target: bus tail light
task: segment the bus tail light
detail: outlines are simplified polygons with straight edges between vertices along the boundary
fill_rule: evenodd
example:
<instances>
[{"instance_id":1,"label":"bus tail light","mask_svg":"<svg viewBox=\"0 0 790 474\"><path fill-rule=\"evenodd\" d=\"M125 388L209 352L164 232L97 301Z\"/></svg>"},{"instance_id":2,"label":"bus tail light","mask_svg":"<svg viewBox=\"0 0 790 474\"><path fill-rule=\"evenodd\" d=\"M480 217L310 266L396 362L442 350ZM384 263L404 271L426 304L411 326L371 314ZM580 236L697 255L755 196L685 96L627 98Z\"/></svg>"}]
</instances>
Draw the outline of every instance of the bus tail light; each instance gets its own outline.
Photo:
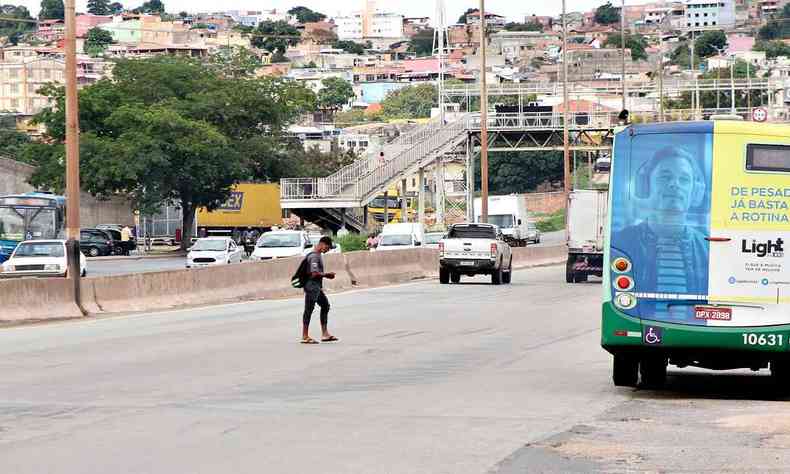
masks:
<instances>
[{"instance_id":1,"label":"bus tail light","mask_svg":"<svg viewBox=\"0 0 790 474\"><path fill-rule=\"evenodd\" d=\"M614 260L612 264L613 270L618 273L625 273L630 271L632 267L631 262L625 258L621 257Z\"/></svg>"},{"instance_id":2,"label":"bus tail light","mask_svg":"<svg viewBox=\"0 0 790 474\"><path fill-rule=\"evenodd\" d=\"M634 285L634 281L628 276L623 275L616 278L615 285L619 291L624 291L632 289Z\"/></svg>"},{"instance_id":3,"label":"bus tail light","mask_svg":"<svg viewBox=\"0 0 790 474\"><path fill-rule=\"evenodd\" d=\"M635 307L637 303L637 298L633 294L629 293L621 293L616 296L614 303L617 307L621 309L631 309Z\"/></svg>"},{"instance_id":4,"label":"bus tail light","mask_svg":"<svg viewBox=\"0 0 790 474\"><path fill-rule=\"evenodd\" d=\"M492 243L490 247L491 257L493 259L495 259L497 255L497 245L496 243Z\"/></svg>"}]
</instances>

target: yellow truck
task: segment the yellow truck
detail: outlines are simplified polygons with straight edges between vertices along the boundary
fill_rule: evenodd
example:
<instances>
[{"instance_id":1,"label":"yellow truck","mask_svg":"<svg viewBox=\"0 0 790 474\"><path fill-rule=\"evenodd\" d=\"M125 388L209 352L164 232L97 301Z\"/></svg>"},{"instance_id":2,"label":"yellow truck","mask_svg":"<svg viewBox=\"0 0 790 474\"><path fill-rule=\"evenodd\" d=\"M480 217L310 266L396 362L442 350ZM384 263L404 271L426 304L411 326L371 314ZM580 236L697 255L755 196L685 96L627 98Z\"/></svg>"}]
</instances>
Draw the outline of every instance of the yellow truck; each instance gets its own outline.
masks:
<instances>
[{"instance_id":1,"label":"yellow truck","mask_svg":"<svg viewBox=\"0 0 790 474\"><path fill-rule=\"evenodd\" d=\"M282 226L282 212L280 204L280 190L278 184L239 183L234 187L228 200L216 210L209 212L203 207L198 211L196 224L198 237L211 236L231 236L240 244L243 233L248 230L256 231L257 235L270 230L274 226Z\"/></svg>"},{"instance_id":2,"label":"yellow truck","mask_svg":"<svg viewBox=\"0 0 790 474\"><path fill-rule=\"evenodd\" d=\"M401 222L402 208L402 199L396 192L389 193L386 199L383 194L376 197L368 204L368 212L373 221L379 224L383 224L395 222ZM415 211L414 206L414 198L406 197L407 203L407 217L410 222L414 220ZM387 222L385 222L384 211L385 213L385 200L387 203Z\"/></svg>"}]
</instances>

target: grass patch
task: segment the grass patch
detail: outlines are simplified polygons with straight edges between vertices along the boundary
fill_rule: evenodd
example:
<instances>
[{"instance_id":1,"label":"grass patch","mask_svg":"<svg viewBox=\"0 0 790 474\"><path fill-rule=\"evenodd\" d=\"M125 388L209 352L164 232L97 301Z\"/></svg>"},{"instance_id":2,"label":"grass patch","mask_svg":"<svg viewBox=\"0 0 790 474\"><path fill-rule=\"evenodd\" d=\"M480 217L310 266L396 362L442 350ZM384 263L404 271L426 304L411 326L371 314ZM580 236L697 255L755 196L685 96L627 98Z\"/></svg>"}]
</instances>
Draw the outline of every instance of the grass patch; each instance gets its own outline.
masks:
<instances>
[{"instance_id":1,"label":"grass patch","mask_svg":"<svg viewBox=\"0 0 790 474\"><path fill-rule=\"evenodd\" d=\"M561 230L565 228L565 209L560 210L549 214L535 214L536 226L541 232L552 232Z\"/></svg>"}]
</instances>

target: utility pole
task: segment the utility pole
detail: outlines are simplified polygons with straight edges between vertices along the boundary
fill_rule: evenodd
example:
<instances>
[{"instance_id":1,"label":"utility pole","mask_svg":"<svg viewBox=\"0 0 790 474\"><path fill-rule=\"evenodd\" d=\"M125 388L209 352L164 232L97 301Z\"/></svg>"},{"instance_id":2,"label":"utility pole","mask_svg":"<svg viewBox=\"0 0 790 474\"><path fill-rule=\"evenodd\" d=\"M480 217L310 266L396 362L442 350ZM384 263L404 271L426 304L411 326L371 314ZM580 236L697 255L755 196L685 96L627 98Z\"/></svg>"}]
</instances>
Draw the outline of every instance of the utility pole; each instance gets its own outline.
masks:
<instances>
[{"instance_id":1,"label":"utility pole","mask_svg":"<svg viewBox=\"0 0 790 474\"><path fill-rule=\"evenodd\" d=\"M81 302L81 277L79 241L80 237L80 185L79 162L79 129L76 66L76 21L75 0L65 0L64 6L65 20L65 84L66 142L66 192L67 196L66 211L68 264L67 274L73 283L75 301L80 310L84 312Z\"/></svg>"},{"instance_id":2,"label":"utility pole","mask_svg":"<svg viewBox=\"0 0 790 474\"><path fill-rule=\"evenodd\" d=\"M480 113L481 127L481 151L480 155L481 161L481 223L488 223L488 135L487 118L488 106L486 68L486 39L485 0L480 0L480 33L481 91L481 109Z\"/></svg>"},{"instance_id":3,"label":"utility pole","mask_svg":"<svg viewBox=\"0 0 790 474\"><path fill-rule=\"evenodd\" d=\"M562 0L562 19L563 41L562 53L563 71L563 154L564 176L564 191L567 206L570 192L569 140L568 119L569 98L568 100L568 81L567 30L566 5L566 0Z\"/></svg>"},{"instance_id":4,"label":"utility pole","mask_svg":"<svg viewBox=\"0 0 790 474\"><path fill-rule=\"evenodd\" d=\"M731 57L730 67L731 75L731 114L734 115L736 114L735 95L734 74L735 58Z\"/></svg>"},{"instance_id":5,"label":"utility pole","mask_svg":"<svg viewBox=\"0 0 790 474\"><path fill-rule=\"evenodd\" d=\"M626 110L626 99L627 95L626 78L626 69L625 52L626 48L625 29L625 0L622 0L621 7L621 66L622 88L622 110Z\"/></svg>"}]
</instances>

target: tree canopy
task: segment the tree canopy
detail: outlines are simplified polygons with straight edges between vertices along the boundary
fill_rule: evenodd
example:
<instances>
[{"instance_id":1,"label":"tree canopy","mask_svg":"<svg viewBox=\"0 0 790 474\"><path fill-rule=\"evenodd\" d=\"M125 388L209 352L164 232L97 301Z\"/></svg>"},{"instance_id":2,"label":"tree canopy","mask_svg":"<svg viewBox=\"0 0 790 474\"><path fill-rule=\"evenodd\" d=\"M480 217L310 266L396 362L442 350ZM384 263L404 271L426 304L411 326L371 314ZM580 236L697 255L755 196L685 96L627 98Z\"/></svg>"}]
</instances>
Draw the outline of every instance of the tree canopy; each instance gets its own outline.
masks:
<instances>
[{"instance_id":1,"label":"tree canopy","mask_svg":"<svg viewBox=\"0 0 790 474\"><path fill-rule=\"evenodd\" d=\"M258 48L264 49L275 55L279 60L283 60L285 52L289 46L295 46L300 41L300 32L294 27L283 21L271 22L273 21L266 21L260 23L254 31L257 34L251 40L252 45Z\"/></svg>"},{"instance_id":2,"label":"tree canopy","mask_svg":"<svg viewBox=\"0 0 790 474\"><path fill-rule=\"evenodd\" d=\"M763 41L761 40L756 42L753 48L754 51L765 51L767 59L773 59L780 56L785 56L790 58L790 46L782 41L775 40L771 41Z\"/></svg>"},{"instance_id":3,"label":"tree canopy","mask_svg":"<svg viewBox=\"0 0 790 474\"><path fill-rule=\"evenodd\" d=\"M732 96L730 91L719 92L713 91L702 91L700 94L700 102L701 108L708 109L719 107L724 108L729 108L731 104L731 100ZM735 102L736 108L747 107L751 101L751 106L755 106L767 103L768 98L764 91L756 91L736 90L735 97ZM680 109L687 109L691 107L692 99L692 92L683 92L680 97L674 100L668 100L669 108ZM738 60L734 66L733 71L735 79L742 78L746 78L748 73L753 79L755 75L755 71L753 67L749 67L746 62ZM729 78L731 72L729 67L718 69L712 69L701 75L701 79Z\"/></svg>"},{"instance_id":4,"label":"tree canopy","mask_svg":"<svg viewBox=\"0 0 790 474\"><path fill-rule=\"evenodd\" d=\"M531 31L540 32L544 30L543 26L540 22L536 21L524 23L511 22L506 24L505 29L507 31L512 31L516 32L521 31Z\"/></svg>"},{"instance_id":5,"label":"tree canopy","mask_svg":"<svg viewBox=\"0 0 790 474\"><path fill-rule=\"evenodd\" d=\"M41 8L39 14L39 19L43 20L50 19L64 19L64 5L63 0L41 0Z\"/></svg>"},{"instance_id":6,"label":"tree canopy","mask_svg":"<svg viewBox=\"0 0 790 474\"><path fill-rule=\"evenodd\" d=\"M117 2L112 2L109 6L111 14L116 15L123 13L124 9L124 7L121 3Z\"/></svg>"},{"instance_id":7,"label":"tree canopy","mask_svg":"<svg viewBox=\"0 0 790 474\"><path fill-rule=\"evenodd\" d=\"M608 2L598 7L595 11L594 19L596 23L603 25L607 25L616 23L620 21L620 10L612 5L612 4L609 0Z\"/></svg>"},{"instance_id":8,"label":"tree canopy","mask_svg":"<svg viewBox=\"0 0 790 474\"><path fill-rule=\"evenodd\" d=\"M428 83L409 86L390 92L381 103L384 116L389 119L401 119L424 118L430 117L431 109L437 106L438 102L438 93L434 85Z\"/></svg>"},{"instance_id":9,"label":"tree canopy","mask_svg":"<svg viewBox=\"0 0 790 474\"><path fill-rule=\"evenodd\" d=\"M435 30L432 28L425 28L416 33L410 40L408 50L417 54L417 56L429 56L433 54L434 38Z\"/></svg>"},{"instance_id":10,"label":"tree canopy","mask_svg":"<svg viewBox=\"0 0 790 474\"><path fill-rule=\"evenodd\" d=\"M124 59L117 62L111 78L101 80L81 90L79 96L82 188L96 196L127 195L142 209L152 209L163 204L179 203L184 212L185 242L189 242L192 220L197 209L203 207L214 209L227 198L232 185L242 180L274 181L286 176L301 174L303 164L293 158L300 147L285 137L285 128L304 113L315 109L316 96L301 84L274 78L231 77L219 74L211 65L180 57L157 57L137 60ZM38 167L31 184L56 190L63 189L64 89L54 84L45 87L42 93L50 97L53 103L34 118L47 127L47 140L26 146L21 158Z\"/></svg>"},{"instance_id":11,"label":"tree canopy","mask_svg":"<svg viewBox=\"0 0 790 474\"><path fill-rule=\"evenodd\" d=\"M332 110L338 109L349 102L355 95L352 85L347 81L341 78L335 77L330 77L322 80L322 88L318 93L318 106L323 109Z\"/></svg>"},{"instance_id":12,"label":"tree canopy","mask_svg":"<svg viewBox=\"0 0 790 474\"><path fill-rule=\"evenodd\" d=\"M338 40L333 43L332 47L336 49L340 49L348 53L353 54L360 55L364 54L366 48L372 47L372 43L362 44L358 43L351 40Z\"/></svg>"},{"instance_id":13,"label":"tree canopy","mask_svg":"<svg viewBox=\"0 0 790 474\"><path fill-rule=\"evenodd\" d=\"M551 183L561 181L563 177L563 157L562 152L551 151L529 152L518 151L516 152L498 152L489 154L489 190L493 195L501 194L522 193L535 191L538 186L547 182ZM480 169L476 166L475 173L475 180L479 190L480 180Z\"/></svg>"},{"instance_id":14,"label":"tree canopy","mask_svg":"<svg viewBox=\"0 0 790 474\"><path fill-rule=\"evenodd\" d=\"M297 6L288 10L288 14L295 16L299 22L303 24L306 23L323 21L327 17L324 14L314 11L309 8L302 6Z\"/></svg>"},{"instance_id":15,"label":"tree canopy","mask_svg":"<svg viewBox=\"0 0 790 474\"><path fill-rule=\"evenodd\" d=\"M109 0L88 0L87 5L87 9L88 13L95 15L110 15L112 12Z\"/></svg>"},{"instance_id":16,"label":"tree canopy","mask_svg":"<svg viewBox=\"0 0 790 474\"><path fill-rule=\"evenodd\" d=\"M13 39L12 43L16 43L17 38L26 32L34 30L36 25L27 8L23 6L9 5L0 5L0 17L9 18L9 20L4 20L0 19L0 37L8 37ZM27 20L29 21L15 21L11 19Z\"/></svg>"},{"instance_id":17,"label":"tree canopy","mask_svg":"<svg viewBox=\"0 0 790 474\"><path fill-rule=\"evenodd\" d=\"M96 56L104 52L109 45L113 43L113 38L111 33L98 27L95 27L88 30L86 39L84 45L85 52L91 55Z\"/></svg>"},{"instance_id":18,"label":"tree canopy","mask_svg":"<svg viewBox=\"0 0 790 474\"><path fill-rule=\"evenodd\" d=\"M466 20L467 15L471 14L472 13L479 12L479 8L469 8L459 17L458 22L460 24L466 24L467 22L467 18Z\"/></svg>"},{"instance_id":19,"label":"tree canopy","mask_svg":"<svg viewBox=\"0 0 790 474\"><path fill-rule=\"evenodd\" d=\"M718 50L725 48L727 44L727 38L723 31L706 31L694 40L694 62L697 66L701 60L718 54ZM671 63L683 67L690 67L690 53L689 40L682 43L671 53L670 58Z\"/></svg>"},{"instance_id":20,"label":"tree canopy","mask_svg":"<svg viewBox=\"0 0 790 474\"><path fill-rule=\"evenodd\" d=\"M165 7L164 3L160 0L148 0L139 7L132 11L139 14L141 13L148 14L161 14L165 13Z\"/></svg>"},{"instance_id":21,"label":"tree canopy","mask_svg":"<svg viewBox=\"0 0 790 474\"><path fill-rule=\"evenodd\" d=\"M635 34L634 35L626 33L625 40L625 44L626 48L630 49L632 60L636 61L641 60L647 60L646 49L648 45L647 39L643 35ZM619 49L622 44L622 38L620 33L613 33L608 35L604 43L605 47L615 48Z\"/></svg>"}]
</instances>

